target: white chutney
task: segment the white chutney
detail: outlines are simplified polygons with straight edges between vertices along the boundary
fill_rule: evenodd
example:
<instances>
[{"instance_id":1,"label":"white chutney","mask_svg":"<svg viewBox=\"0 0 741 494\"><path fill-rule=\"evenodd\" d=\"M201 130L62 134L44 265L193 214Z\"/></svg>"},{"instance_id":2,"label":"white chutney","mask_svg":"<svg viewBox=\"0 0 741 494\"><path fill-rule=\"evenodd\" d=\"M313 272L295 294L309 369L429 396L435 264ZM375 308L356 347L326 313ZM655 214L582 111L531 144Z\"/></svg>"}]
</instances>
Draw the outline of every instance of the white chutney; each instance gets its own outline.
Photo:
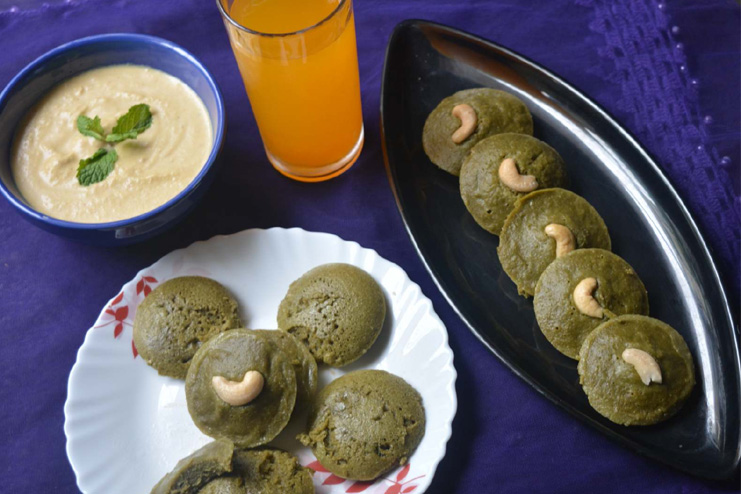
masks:
<instances>
[{"instance_id":1,"label":"white chutney","mask_svg":"<svg viewBox=\"0 0 741 494\"><path fill-rule=\"evenodd\" d=\"M212 148L213 132L205 105L191 88L178 79L156 69L134 65L116 65L88 71L65 81L52 89L26 116L16 134L11 163L14 180L20 192L31 207L53 218L84 223L100 223L127 219L150 211L172 199L193 181L205 164ZM118 159L112 172L103 181L87 186L80 185L76 177L79 161L93 155L99 148L112 146L81 134L76 127L77 116L100 117L103 128L109 133L119 117L127 112L130 107L142 103L149 105L152 113L152 126L134 139L115 144Z\"/></svg>"}]
</instances>

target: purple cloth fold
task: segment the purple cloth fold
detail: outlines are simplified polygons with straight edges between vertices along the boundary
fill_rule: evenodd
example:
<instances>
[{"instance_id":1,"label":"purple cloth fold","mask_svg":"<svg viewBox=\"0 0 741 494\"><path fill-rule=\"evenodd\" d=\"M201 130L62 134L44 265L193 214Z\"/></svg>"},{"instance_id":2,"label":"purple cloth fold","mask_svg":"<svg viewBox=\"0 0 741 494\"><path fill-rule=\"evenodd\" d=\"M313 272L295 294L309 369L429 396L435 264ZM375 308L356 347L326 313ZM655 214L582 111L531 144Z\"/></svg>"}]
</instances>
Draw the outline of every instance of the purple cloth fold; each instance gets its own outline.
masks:
<instances>
[{"instance_id":1,"label":"purple cloth fold","mask_svg":"<svg viewBox=\"0 0 741 494\"><path fill-rule=\"evenodd\" d=\"M447 326L459 376L457 387L459 407L446 457L440 465L429 493L520 493L620 492L671 493L738 492L738 481L714 482L693 478L628 451L560 410L516 377L483 348L446 303L419 260L405 232L383 169L378 118L379 92L385 45L394 26L403 19L421 17L455 26L495 41L541 63L595 99L638 137L670 177L700 225L728 285L728 296L736 303L739 292L739 40L740 7L730 0L659 2L649 0L505 1L355 0L366 140L362 157L347 174L324 184L303 184L283 178L267 162L214 0L81 0L17 1L0 0L0 87L35 57L64 42L100 32L139 32L168 38L196 54L214 74L228 106L228 129L219 176L189 220L163 236L133 247L109 249L78 245L46 233L23 221L5 201L0 201L0 463L0 493L77 492L74 475L66 459L63 417L67 378L85 334L108 299L139 270L170 251L210 237L254 227L291 226L334 233L368 247L403 267L424 291Z\"/></svg>"}]
</instances>

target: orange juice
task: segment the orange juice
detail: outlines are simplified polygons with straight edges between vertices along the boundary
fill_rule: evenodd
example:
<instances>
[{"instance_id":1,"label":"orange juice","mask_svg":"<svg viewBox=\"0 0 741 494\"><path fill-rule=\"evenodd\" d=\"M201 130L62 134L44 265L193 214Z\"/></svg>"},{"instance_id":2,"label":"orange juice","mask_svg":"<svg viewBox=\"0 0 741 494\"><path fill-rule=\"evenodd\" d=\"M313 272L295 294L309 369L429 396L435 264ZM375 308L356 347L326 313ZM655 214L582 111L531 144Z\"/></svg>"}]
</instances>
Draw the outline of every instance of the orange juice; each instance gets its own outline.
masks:
<instances>
[{"instance_id":1,"label":"orange juice","mask_svg":"<svg viewBox=\"0 0 741 494\"><path fill-rule=\"evenodd\" d=\"M351 0L235 0L232 4L224 9L238 26L226 22L233 48L268 157L277 169L290 177L308 181L321 180L335 176L346 169L354 162L362 147L363 129L354 20Z\"/></svg>"}]
</instances>

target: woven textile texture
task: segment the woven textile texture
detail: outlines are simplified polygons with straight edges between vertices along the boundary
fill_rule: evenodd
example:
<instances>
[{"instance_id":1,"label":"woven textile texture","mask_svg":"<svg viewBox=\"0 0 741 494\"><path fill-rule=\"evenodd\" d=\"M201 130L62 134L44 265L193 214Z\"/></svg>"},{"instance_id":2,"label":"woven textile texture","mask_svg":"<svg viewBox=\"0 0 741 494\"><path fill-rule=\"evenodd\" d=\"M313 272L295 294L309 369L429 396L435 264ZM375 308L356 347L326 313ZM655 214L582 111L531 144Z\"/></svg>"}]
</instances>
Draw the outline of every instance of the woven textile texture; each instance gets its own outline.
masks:
<instances>
[{"instance_id":1,"label":"woven textile texture","mask_svg":"<svg viewBox=\"0 0 741 494\"><path fill-rule=\"evenodd\" d=\"M741 244L739 180L739 156L721 156L713 144L709 129L713 117L701 115L699 101L699 79L690 76L684 44L674 37L682 32L679 26L672 26L666 3L635 0L620 2L608 0L582 0L580 4L593 8L593 19L588 26L605 40L598 52L603 59L600 71L605 80L620 86L621 95L614 107L623 121L627 120L640 141L648 145L700 224L702 232L710 236L710 246L722 267L731 268L731 277L724 268L726 282L735 294L739 293L739 248ZM739 129L732 130L727 138L738 140Z\"/></svg>"}]
</instances>

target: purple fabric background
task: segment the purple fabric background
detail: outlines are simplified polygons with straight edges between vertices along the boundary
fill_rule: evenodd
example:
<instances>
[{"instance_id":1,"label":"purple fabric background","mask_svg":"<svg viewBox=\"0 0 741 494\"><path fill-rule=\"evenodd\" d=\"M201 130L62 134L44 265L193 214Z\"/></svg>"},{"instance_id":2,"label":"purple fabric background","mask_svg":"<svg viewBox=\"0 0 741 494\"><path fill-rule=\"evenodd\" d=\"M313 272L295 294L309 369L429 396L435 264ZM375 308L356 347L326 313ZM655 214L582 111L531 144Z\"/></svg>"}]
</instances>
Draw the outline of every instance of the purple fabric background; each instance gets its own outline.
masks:
<instances>
[{"instance_id":1,"label":"purple fabric background","mask_svg":"<svg viewBox=\"0 0 741 494\"><path fill-rule=\"evenodd\" d=\"M736 305L739 291L739 26L741 10L730 0L656 2L599 0L555 1L469 0L434 2L427 0L355 0L364 113L367 136L362 158L346 175L327 183L308 185L284 179L268 165L214 0L51 0L45 3L0 0L0 87L36 56L66 41L97 33L140 32L168 38L196 54L215 75L228 105L229 128L223 153L224 167L190 219L163 236L134 247L109 249L78 245L33 228L2 201L0 207L0 492L77 492L74 475L66 459L62 424L67 378L85 334L108 299L139 270L170 251L210 237L254 227L291 226L334 233L372 249L404 268L423 290L448 328L459 376L457 387L459 406L447 455L438 470L429 493L507 493L632 492L673 493L738 492L738 479L719 483L693 478L623 449L545 400L490 355L449 308L418 259L402 225L384 171L379 139L378 104L384 48L394 25L405 18L420 17L446 23L493 40L530 57L583 90L625 124L656 157L696 217L725 276L729 296Z\"/></svg>"}]
</instances>

